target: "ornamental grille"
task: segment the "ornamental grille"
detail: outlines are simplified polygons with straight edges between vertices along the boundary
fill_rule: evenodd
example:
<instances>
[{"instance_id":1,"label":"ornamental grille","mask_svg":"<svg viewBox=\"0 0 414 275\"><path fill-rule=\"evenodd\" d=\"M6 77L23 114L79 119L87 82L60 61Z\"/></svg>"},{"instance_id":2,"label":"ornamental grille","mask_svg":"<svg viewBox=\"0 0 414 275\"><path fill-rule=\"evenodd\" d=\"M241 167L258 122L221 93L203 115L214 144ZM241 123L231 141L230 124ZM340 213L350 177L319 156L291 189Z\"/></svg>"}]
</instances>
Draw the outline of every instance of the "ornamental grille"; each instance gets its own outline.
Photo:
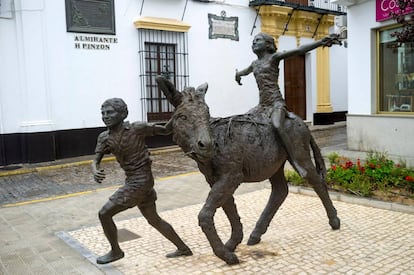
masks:
<instances>
[{"instance_id":1,"label":"ornamental grille","mask_svg":"<svg viewBox=\"0 0 414 275\"><path fill-rule=\"evenodd\" d=\"M168 102L166 98L158 87L155 79L157 75L162 75L168 78L175 86L179 90L183 90L188 84L189 77L188 72L188 45L186 33L155 30L143 29L139 29L139 45L141 96L143 115L143 119L147 119L148 122L164 122L171 118L174 107Z\"/></svg>"}]
</instances>

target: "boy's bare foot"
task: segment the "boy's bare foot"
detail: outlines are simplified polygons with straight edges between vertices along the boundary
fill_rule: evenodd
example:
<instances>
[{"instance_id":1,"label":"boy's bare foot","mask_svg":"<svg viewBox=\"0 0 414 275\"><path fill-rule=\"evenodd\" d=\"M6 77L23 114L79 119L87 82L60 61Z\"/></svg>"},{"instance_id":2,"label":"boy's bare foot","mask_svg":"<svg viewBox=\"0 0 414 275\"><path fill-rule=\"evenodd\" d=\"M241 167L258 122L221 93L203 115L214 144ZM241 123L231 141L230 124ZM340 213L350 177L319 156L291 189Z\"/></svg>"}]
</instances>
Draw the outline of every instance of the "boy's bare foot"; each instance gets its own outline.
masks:
<instances>
[{"instance_id":1,"label":"boy's bare foot","mask_svg":"<svg viewBox=\"0 0 414 275\"><path fill-rule=\"evenodd\" d=\"M98 263L96 264L104 264L112 262L120 259L124 257L124 253L123 251L115 252L111 251L104 255L97 258L96 262Z\"/></svg>"},{"instance_id":2,"label":"boy's bare foot","mask_svg":"<svg viewBox=\"0 0 414 275\"><path fill-rule=\"evenodd\" d=\"M193 255L192 251L188 248L187 248L183 250L179 249L178 248L175 252L169 253L165 256L168 258L173 258L183 256L191 256Z\"/></svg>"}]
</instances>

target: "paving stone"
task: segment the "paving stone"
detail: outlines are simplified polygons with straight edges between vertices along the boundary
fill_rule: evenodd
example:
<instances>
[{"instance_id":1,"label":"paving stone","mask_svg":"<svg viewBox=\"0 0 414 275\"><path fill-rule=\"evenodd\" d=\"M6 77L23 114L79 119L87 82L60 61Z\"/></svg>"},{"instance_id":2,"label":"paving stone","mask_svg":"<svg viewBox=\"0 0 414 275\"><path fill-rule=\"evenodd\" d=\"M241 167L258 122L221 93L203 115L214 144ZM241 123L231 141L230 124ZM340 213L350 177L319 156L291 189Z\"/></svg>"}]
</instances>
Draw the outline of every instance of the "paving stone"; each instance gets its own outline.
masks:
<instances>
[{"instance_id":1,"label":"paving stone","mask_svg":"<svg viewBox=\"0 0 414 275\"><path fill-rule=\"evenodd\" d=\"M209 245L197 223L197 214L201 207L200 204L163 212L162 216L167 220L174 221L174 227L193 249L194 256L171 260L164 257L165 252L173 247L141 217L119 221L119 228L126 228L139 234L142 238L120 244L126 253L126 258L111 264L124 274L136 274L137 269L142 271L153 270L154 265L162 268L157 269L158 274L168 274L173 270L178 274L190 274L201 271L205 274L228 273L236 270L243 274L277 274L282 271L288 274L309 274L310 269L319 274L338 272L342 274L359 274L364 270L374 267L373 272L381 274L385 271L397 268L413 270L409 261L401 261L397 259L409 259L414 257L414 250L408 249L396 252L394 246L400 246L413 239L405 233L414 225L414 215L339 202L334 202L347 225L339 231L332 231L327 223L327 219L318 197L290 194L285 203L285 207L278 212L268 231L263 237L259 245L251 247L245 245L245 239L235 252L243 262L236 266L227 266L221 260L214 256ZM236 196L236 203L243 221L245 236L251 231L258 215L264 206L269 190L265 188L261 190ZM108 247L100 245L106 241L99 226L71 231L67 233L97 255L105 253ZM218 210L215 220L216 227L222 236L227 236L230 229L224 214ZM367 258L379 251L373 260L378 260L376 265ZM307 219L310 209L314 209L311 220ZM377 232L393 232L385 237ZM280 249L280 244L285 249ZM403 221L402 225L397 221Z\"/></svg>"},{"instance_id":2,"label":"paving stone","mask_svg":"<svg viewBox=\"0 0 414 275\"><path fill-rule=\"evenodd\" d=\"M401 274L414 274L412 263L414 256L413 245L414 209L385 204L376 207L392 209L393 211L363 206L359 204L372 205L370 200L349 199L345 202L341 195L331 194L342 222L342 228L336 232L331 230L320 200L310 191L303 195L297 194L302 188L291 187L289 195L273 220L261 243L255 246L247 246L246 241L270 194L268 182L241 185L236 194L236 201L244 228L245 238L235 251L242 264L229 266L215 256L198 224L197 216L210 189L202 175L194 172L198 169L191 159L182 157L182 152L174 152L167 157L153 154L153 167L158 196L157 207L161 216L173 225L178 234L189 244L195 254L191 257L167 259L165 254L174 250L174 246L148 225L136 208L118 214L115 219L118 226L141 236L137 239L120 243L127 253L126 258L111 264L99 266L95 264L96 256L107 252L109 246L100 226L97 213L107 199L123 181L124 175L115 162L104 163L108 176L103 185L94 183L88 166L71 167L55 170L44 170L33 175L21 175L13 177L0 177L0 204L24 202L0 209L0 274L199 274L345 274L386 274L397 271ZM220 236L226 240L231 232L223 211L218 210L215 221ZM337 142L337 138L327 139L325 146L330 146ZM73 196L68 196L77 192L83 192Z\"/></svg>"}]
</instances>

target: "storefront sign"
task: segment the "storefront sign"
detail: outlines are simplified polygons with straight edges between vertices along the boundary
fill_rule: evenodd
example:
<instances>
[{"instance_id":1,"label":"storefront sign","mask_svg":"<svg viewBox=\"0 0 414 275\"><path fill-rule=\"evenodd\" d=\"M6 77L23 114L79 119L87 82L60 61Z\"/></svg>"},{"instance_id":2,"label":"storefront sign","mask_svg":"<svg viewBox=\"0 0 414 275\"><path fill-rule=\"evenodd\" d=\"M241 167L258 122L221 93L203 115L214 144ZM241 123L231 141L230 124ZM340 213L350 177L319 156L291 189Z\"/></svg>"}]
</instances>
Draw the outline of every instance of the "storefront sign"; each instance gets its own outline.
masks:
<instances>
[{"instance_id":1,"label":"storefront sign","mask_svg":"<svg viewBox=\"0 0 414 275\"><path fill-rule=\"evenodd\" d=\"M222 11L221 16L214 15L212 14L208 14L209 26L209 38L212 39L221 38L225 38L238 41L239 40L238 31L238 17L226 17L224 11Z\"/></svg>"},{"instance_id":2,"label":"storefront sign","mask_svg":"<svg viewBox=\"0 0 414 275\"><path fill-rule=\"evenodd\" d=\"M110 45L118 43L118 39L114 37L95 36L81 35L77 35L73 37L75 42L74 45L75 49L96 50L110 50Z\"/></svg>"},{"instance_id":3,"label":"storefront sign","mask_svg":"<svg viewBox=\"0 0 414 275\"><path fill-rule=\"evenodd\" d=\"M387 20L392 18L391 12L394 12L400 10L400 9L397 3L397 0L376 0L376 21L378 22ZM406 10L405 14L407 14L414 11L412 9L408 7Z\"/></svg>"}]
</instances>

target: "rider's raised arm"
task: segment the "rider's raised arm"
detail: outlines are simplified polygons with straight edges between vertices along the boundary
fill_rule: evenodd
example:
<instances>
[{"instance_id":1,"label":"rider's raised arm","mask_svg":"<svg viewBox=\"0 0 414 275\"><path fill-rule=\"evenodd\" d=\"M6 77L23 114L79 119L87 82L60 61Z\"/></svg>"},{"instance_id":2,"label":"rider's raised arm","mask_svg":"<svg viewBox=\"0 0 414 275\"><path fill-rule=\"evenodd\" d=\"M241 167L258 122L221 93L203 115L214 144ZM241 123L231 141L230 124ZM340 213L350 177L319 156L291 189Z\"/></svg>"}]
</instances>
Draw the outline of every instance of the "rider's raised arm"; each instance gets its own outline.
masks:
<instances>
[{"instance_id":1,"label":"rider's raised arm","mask_svg":"<svg viewBox=\"0 0 414 275\"><path fill-rule=\"evenodd\" d=\"M287 58L293 56L306 54L305 53L319 47L323 45L322 42L322 40L319 40L305 45L303 45L295 49L282 52L279 52L275 53L273 59L277 58L279 60Z\"/></svg>"},{"instance_id":2,"label":"rider's raised arm","mask_svg":"<svg viewBox=\"0 0 414 275\"><path fill-rule=\"evenodd\" d=\"M333 45L333 44L337 44L341 45L341 43L339 40L339 36L336 34L332 34L328 36L327 36L320 40L307 44L301 46L295 49L287 51L275 53L273 59L277 58L279 60L287 58L292 56L305 54L305 53L322 46L326 46L329 47Z\"/></svg>"},{"instance_id":3,"label":"rider's raised arm","mask_svg":"<svg viewBox=\"0 0 414 275\"><path fill-rule=\"evenodd\" d=\"M239 76L244 76L250 74L252 71L253 73L253 68L252 64L250 65L246 68L240 71L237 71L237 74L241 75Z\"/></svg>"},{"instance_id":4,"label":"rider's raised arm","mask_svg":"<svg viewBox=\"0 0 414 275\"><path fill-rule=\"evenodd\" d=\"M251 65L244 69L240 71L239 72L236 68L236 73L235 77L236 83L237 81L239 85L243 85L241 83L241 76L245 76L253 72L253 64L251 64Z\"/></svg>"}]
</instances>

